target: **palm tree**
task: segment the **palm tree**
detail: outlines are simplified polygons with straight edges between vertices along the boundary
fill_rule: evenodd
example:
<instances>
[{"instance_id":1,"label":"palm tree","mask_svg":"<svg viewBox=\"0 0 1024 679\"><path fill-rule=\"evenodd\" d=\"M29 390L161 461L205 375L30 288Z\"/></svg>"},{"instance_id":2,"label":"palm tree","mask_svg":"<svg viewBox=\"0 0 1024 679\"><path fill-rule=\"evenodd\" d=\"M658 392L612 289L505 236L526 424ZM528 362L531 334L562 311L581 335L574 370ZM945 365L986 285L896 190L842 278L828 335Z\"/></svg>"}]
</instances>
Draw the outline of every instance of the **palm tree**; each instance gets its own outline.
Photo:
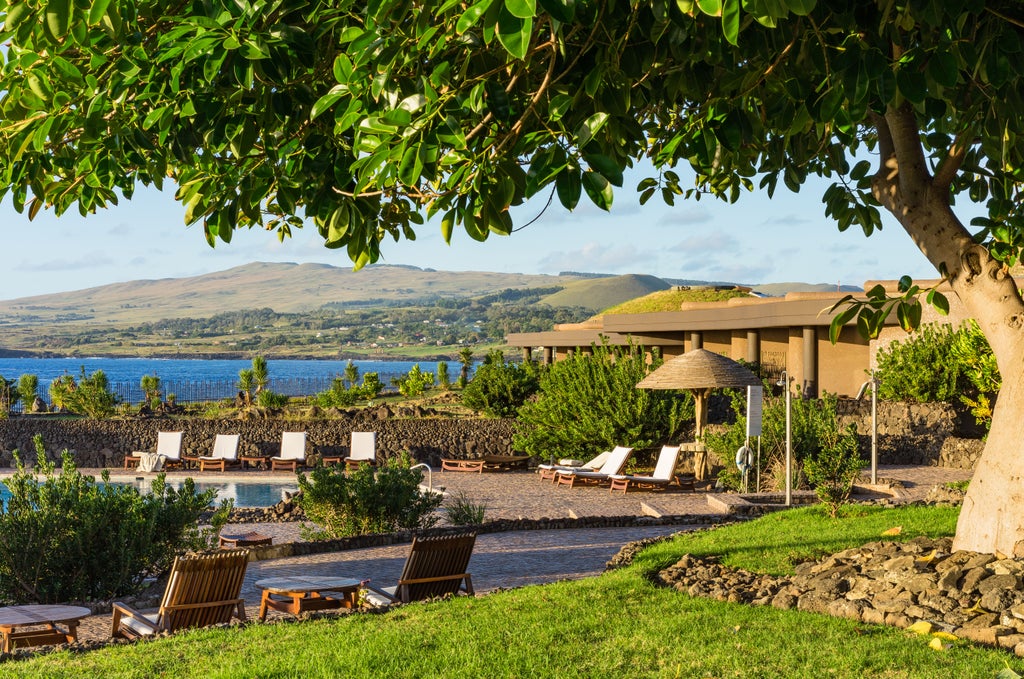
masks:
<instances>
[{"instance_id":1,"label":"palm tree","mask_svg":"<svg viewBox=\"0 0 1024 679\"><path fill-rule=\"evenodd\" d=\"M467 346L462 348L459 352L459 360L462 366L460 376L458 381L460 388L465 386L468 382L469 378L469 371L473 363L473 352L472 348Z\"/></svg>"}]
</instances>

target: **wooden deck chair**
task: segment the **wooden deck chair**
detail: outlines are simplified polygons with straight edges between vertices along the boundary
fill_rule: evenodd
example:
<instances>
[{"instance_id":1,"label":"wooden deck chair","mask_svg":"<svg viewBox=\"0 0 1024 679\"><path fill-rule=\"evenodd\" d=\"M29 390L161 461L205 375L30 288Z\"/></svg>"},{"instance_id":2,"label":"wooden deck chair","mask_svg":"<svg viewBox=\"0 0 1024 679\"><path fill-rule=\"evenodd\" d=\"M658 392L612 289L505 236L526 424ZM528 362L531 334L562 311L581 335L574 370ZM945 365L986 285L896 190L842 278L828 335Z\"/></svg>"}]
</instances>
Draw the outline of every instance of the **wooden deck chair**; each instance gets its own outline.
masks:
<instances>
[{"instance_id":1,"label":"wooden deck chair","mask_svg":"<svg viewBox=\"0 0 1024 679\"><path fill-rule=\"evenodd\" d=\"M305 466L306 456L306 432L282 432L280 455L271 457L271 470L281 470L296 471L299 466Z\"/></svg>"},{"instance_id":2,"label":"wooden deck chair","mask_svg":"<svg viewBox=\"0 0 1024 679\"><path fill-rule=\"evenodd\" d=\"M475 543L475 532L413 538L412 545L397 585L389 588L379 589L367 586L366 600L375 605L384 605L397 602L406 603L458 593L461 589L470 595L474 594L470 575L467 571L469 562Z\"/></svg>"},{"instance_id":3,"label":"wooden deck chair","mask_svg":"<svg viewBox=\"0 0 1024 679\"><path fill-rule=\"evenodd\" d=\"M181 455L183 432L158 432L157 447L155 452L159 455L163 456L163 468L169 468L173 466L182 466L182 460ZM135 451L130 454L125 456L124 463L124 468L127 469L134 465L138 465L141 459L141 451Z\"/></svg>"},{"instance_id":4,"label":"wooden deck chair","mask_svg":"<svg viewBox=\"0 0 1024 679\"><path fill-rule=\"evenodd\" d=\"M120 602L113 603L112 637L135 639L163 632L173 632L181 629L200 627L229 622L233 616L245 621L246 617L244 602L240 595L248 560L248 550L224 550L217 553L176 557L158 612L151 614L144 614Z\"/></svg>"},{"instance_id":5,"label":"wooden deck chair","mask_svg":"<svg viewBox=\"0 0 1024 679\"><path fill-rule=\"evenodd\" d=\"M579 466L564 465L544 464L538 465L539 477L542 480L549 480L554 482L557 475L557 470L570 471L598 471L607 460L612 451L604 451L592 459Z\"/></svg>"},{"instance_id":6,"label":"wooden deck chair","mask_svg":"<svg viewBox=\"0 0 1024 679\"><path fill-rule=\"evenodd\" d=\"M353 431L351 435L349 455L344 460L347 469L356 468L361 464L368 464L372 466L376 466L376 432L357 432Z\"/></svg>"},{"instance_id":7,"label":"wooden deck chair","mask_svg":"<svg viewBox=\"0 0 1024 679\"><path fill-rule=\"evenodd\" d=\"M624 495L630 486L663 490L671 483L676 480L675 471L680 452L680 446L666 446L662 447L658 457L655 469L651 476L629 475L612 475L610 482L610 491L621 490Z\"/></svg>"},{"instance_id":8,"label":"wooden deck chair","mask_svg":"<svg viewBox=\"0 0 1024 679\"><path fill-rule=\"evenodd\" d=\"M208 456L200 456L198 459L200 471L205 471L209 468L215 470L226 471L228 467L238 466L240 462L238 458L238 447L240 435L236 434L216 434L212 455Z\"/></svg>"},{"instance_id":9,"label":"wooden deck chair","mask_svg":"<svg viewBox=\"0 0 1024 679\"><path fill-rule=\"evenodd\" d=\"M608 483L612 475L621 475L628 459L633 451L632 447L617 446L608 457L601 469L595 472L577 471L556 471L556 485L568 485L572 488L576 482L596 484Z\"/></svg>"}]
</instances>

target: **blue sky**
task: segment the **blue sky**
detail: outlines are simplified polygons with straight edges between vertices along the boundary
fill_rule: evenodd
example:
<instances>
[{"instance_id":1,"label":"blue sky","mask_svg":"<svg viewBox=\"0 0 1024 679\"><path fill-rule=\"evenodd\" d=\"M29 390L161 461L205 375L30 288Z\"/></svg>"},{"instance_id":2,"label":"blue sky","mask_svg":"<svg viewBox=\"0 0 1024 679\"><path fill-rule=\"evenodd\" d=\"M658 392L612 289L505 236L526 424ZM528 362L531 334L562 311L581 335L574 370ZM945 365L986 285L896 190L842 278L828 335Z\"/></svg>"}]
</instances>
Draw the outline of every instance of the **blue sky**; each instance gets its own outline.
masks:
<instances>
[{"instance_id":1,"label":"blue sky","mask_svg":"<svg viewBox=\"0 0 1024 679\"><path fill-rule=\"evenodd\" d=\"M920 278L936 278L935 272L894 219L886 218L883 231L867 238L857 229L841 233L824 215L821 197L826 184L808 184L798 195L781 188L770 201L765 195L747 194L731 205L707 197L699 201L679 201L671 208L655 198L641 208L634 188L644 172L632 171L608 214L583 200L571 214L556 202L534 223L508 237L493 236L484 243L473 242L464 232L456 231L451 247L445 244L435 223L420 228L416 242L385 242L381 262L451 270L470 270L554 274L566 270L757 283L797 281L861 286L868 279L891 279L906 274ZM15 212L7 199L0 206L4 227L5 280L0 299L14 299L134 280L185 277L222 270L254 261L283 262L317 262L350 267L344 250L327 250L313 227L306 227L281 244L274 233L254 229L237 232L231 243L209 248L199 226L185 228L182 207L173 200L173 193L139 188L133 200L82 219L76 212L57 218L50 212L41 212L33 222ZM546 200L538 200L513 210L517 227L539 214ZM960 213L966 222L973 213Z\"/></svg>"}]
</instances>

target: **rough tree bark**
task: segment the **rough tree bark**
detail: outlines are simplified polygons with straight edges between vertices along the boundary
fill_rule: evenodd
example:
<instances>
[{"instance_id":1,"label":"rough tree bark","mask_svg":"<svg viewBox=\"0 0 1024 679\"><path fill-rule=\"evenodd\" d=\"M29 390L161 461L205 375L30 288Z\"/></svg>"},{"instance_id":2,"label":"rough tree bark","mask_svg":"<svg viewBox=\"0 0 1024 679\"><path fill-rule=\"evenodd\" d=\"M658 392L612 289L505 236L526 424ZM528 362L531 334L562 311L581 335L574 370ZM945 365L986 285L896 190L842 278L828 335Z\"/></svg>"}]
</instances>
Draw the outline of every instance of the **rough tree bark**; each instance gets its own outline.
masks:
<instances>
[{"instance_id":1,"label":"rough tree bark","mask_svg":"<svg viewBox=\"0 0 1024 679\"><path fill-rule=\"evenodd\" d=\"M951 210L949 186L963 158L956 146L931 175L928 170L914 116L908 107L893 110L875 121L879 133L880 167L873 181L873 194L897 219L935 268L946 276L953 290L989 340L1001 374L1002 385L993 418L991 430L962 508L953 545L954 549L1024 556L1024 457L1021 453L1024 430L1024 302L1005 266L992 258L986 249L974 243L969 232Z\"/></svg>"}]
</instances>

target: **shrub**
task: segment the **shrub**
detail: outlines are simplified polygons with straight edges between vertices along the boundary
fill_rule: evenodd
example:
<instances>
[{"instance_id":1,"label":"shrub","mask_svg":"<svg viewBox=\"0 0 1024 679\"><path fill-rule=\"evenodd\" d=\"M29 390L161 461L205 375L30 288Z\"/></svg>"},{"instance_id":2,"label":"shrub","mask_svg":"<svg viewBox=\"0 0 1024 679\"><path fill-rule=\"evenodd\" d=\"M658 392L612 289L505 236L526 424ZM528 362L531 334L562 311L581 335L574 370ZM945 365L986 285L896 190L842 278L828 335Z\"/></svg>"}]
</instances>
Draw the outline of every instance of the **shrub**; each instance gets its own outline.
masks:
<instances>
[{"instance_id":1,"label":"shrub","mask_svg":"<svg viewBox=\"0 0 1024 679\"><path fill-rule=\"evenodd\" d=\"M256 404L263 408L275 410L284 408L288 404L289 398L287 395L275 392L267 389L257 392Z\"/></svg>"},{"instance_id":2,"label":"shrub","mask_svg":"<svg viewBox=\"0 0 1024 679\"><path fill-rule=\"evenodd\" d=\"M363 375L363 380L359 390L363 399L370 400L377 398L382 393L384 386L379 377L379 373L375 372L368 372Z\"/></svg>"},{"instance_id":3,"label":"shrub","mask_svg":"<svg viewBox=\"0 0 1024 679\"><path fill-rule=\"evenodd\" d=\"M961 370L960 362L949 360L956 340L954 330L947 325L925 324L905 340L895 342L878 352L876 376L879 380L879 397L884 399L911 400L920 402L951 401L957 396Z\"/></svg>"},{"instance_id":4,"label":"shrub","mask_svg":"<svg viewBox=\"0 0 1024 679\"><path fill-rule=\"evenodd\" d=\"M495 350L489 354L463 392L462 401L464 405L492 417L513 417L530 396L537 392L539 385L540 369L532 362L518 363L505 362L501 350Z\"/></svg>"},{"instance_id":5,"label":"shrub","mask_svg":"<svg viewBox=\"0 0 1024 679\"><path fill-rule=\"evenodd\" d=\"M359 377L359 369L350 358L347 363L344 372L344 377L347 382L350 389L356 388Z\"/></svg>"},{"instance_id":6,"label":"shrub","mask_svg":"<svg viewBox=\"0 0 1024 679\"><path fill-rule=\"evenodd\" d=\"M166 485L163 474L153 481L152 494L142 494L135 487L110 485L105 472L102 484L78 472L68 451L63 452L60 472L47 460L41 436L34 437L37 459L35 471L27 471L15 450L17 470L5 483L12 494L0 516L0 598L9 603L50 603L87 600L104 600L138 591L144 579L168 568L177 552L210 547L231 508L229 503L222 504L207 530L200 530L198 520L215 496L216 491L197 492L190 478L178 492Z\"/></svg>"},{"instance_id":7,"label":"shrub","mask_svg":"<svg viewBox=\"0 0 1024 679\"><path fill-rule=\"evenodd\" d=\"M515 447L543 459L589 457L602 450L608 450L617 445L645 448L677 437L685 423L692 422L694 413L692 396L687 392L637 389L635 385L662 362L659 357L648 367L642 348L631 347L623 352L614 351L606 345L594 346L592 356L579 352L548 367L540 377L538 394L519 409L519 421L513 441Z\"/></svg>"},{"instance_id":8,"label":"shrub","mask_svg":"<svg viewBox=\"0 0 1024 679\"><path fill-rule=\"evenodd\" d=\"M354 405L359 395L358 388L346 387L345 380L340 377L335 377L332 381L331 389L315 394L314 401L318 406L325 408L332 407L349 407Z\"/></svg>"},{"instance_id":9,"label":"shrub","mask_svg":"<svg viewBox=\"0 0 1024 679\"><path fill-rule=\"evenodd\" d=\"M161 397L160 378L156 375L143 375L140 381L140 386L144 394L144 403L154 410L159 408L161 404Z\"/></svg>"},{"instance_id":10,"label":"shrub","mask_svg":"<svg viewBox=\"0 0 1024 679\"><path fill-rule=\"evenodd\" d=\"M11 411L19 399L19 393L14 382L7 380L0 375L0 417L6 417Z\"/></svg>"},{"instance_id":11,"label":"shrub","mask_svg":"<svg viewBox=\"0 0 1024 679\"><path fill-rule=\"evenodd\" d=\"M104 372L100 369L87 376L83 367L77 382L73 376L66 374L54 379L49 388L52 403L56 408L96 419L114 415L117 398L109 389L109 382Z\"/></svg>"},{"instance_id":12,"label":"shrub","mask_svg":"<svg viewBox=\"0 0 1024 679\"><path fill-rule=\"evenodd\" d=\"M302 530L303 538L314 540L332 539L355 535L392 532L397 530L431 527L439 519L431 514L441 505L443 498L440 494L421 490L419 486L422 476L421 471L412 469L408 455L404 454L399 458L390 459L377 469L369 465L362 465L350 473L339 467L317 467L311 471L308 478L303 472L298 474L298 483L301 494L298 501L306 514L320 529L304 524Z\"/></svg>"},{"instance_id":13,"label":"shrub","mask_svg":"<svg viewBox=\"0 0 1024 679\"><path fill-rule=\"evenodd\" d=\"M445 361L439 361L437 365L437 378L439 386L446 391L450 389L451 385L449 370L449 364Z\"/></svg>"},{"instance_id":14,"label":"shrub","mask_svg":"<svg viewBox=\"0 0 1024 679\"><path fill-rule=\"evenodd\" d=\"M422 371L418 363L412 366L408 373L401 377L392 379L392 383L398 388L400 394L406 397L415 397L421 395L426 389L434 384L434 374Z\"/></svg>"},{"instance_id":15,"label":"shrub","mask_svg":"<svg viewBox=\"0 0 1024 679\"><path fill-rule=\"evenodd\" d=\"M452 495L443 508L451 525L478 525L484 522L486 510L486 505L482 503L474 503L463 489Z\"/></svg>"},{"instance_id":16,"label":"shrub","mask_svg":"<svg viewBox=\"0 0 1024 679\"><path fill-rule=\"evenodd\" d=\"M983 425L986 431L990 428L995 399L1001 387L1001 377L995 357L987 340L974 320L970 320L957 330L951 350L951 358L958 364L961 375L961 392L959 396L960 402L967 406L975 417L977 424Z\"/></svg>"},{"instance_id":17,"label":"shrub","mask_svg":"<svg viewBox=\"0 0 1024 679\"><path fill-rule=\"evenodd\" d=\"M859 454L855 427L852 423L842 430L832 422L823 419L819 422L824 426L819 432L820 449L817 454L806 458L803 467L809 482L831 517L836 518L840 508L847 500L864 464Z\"/></svg>"}]
</instances>

